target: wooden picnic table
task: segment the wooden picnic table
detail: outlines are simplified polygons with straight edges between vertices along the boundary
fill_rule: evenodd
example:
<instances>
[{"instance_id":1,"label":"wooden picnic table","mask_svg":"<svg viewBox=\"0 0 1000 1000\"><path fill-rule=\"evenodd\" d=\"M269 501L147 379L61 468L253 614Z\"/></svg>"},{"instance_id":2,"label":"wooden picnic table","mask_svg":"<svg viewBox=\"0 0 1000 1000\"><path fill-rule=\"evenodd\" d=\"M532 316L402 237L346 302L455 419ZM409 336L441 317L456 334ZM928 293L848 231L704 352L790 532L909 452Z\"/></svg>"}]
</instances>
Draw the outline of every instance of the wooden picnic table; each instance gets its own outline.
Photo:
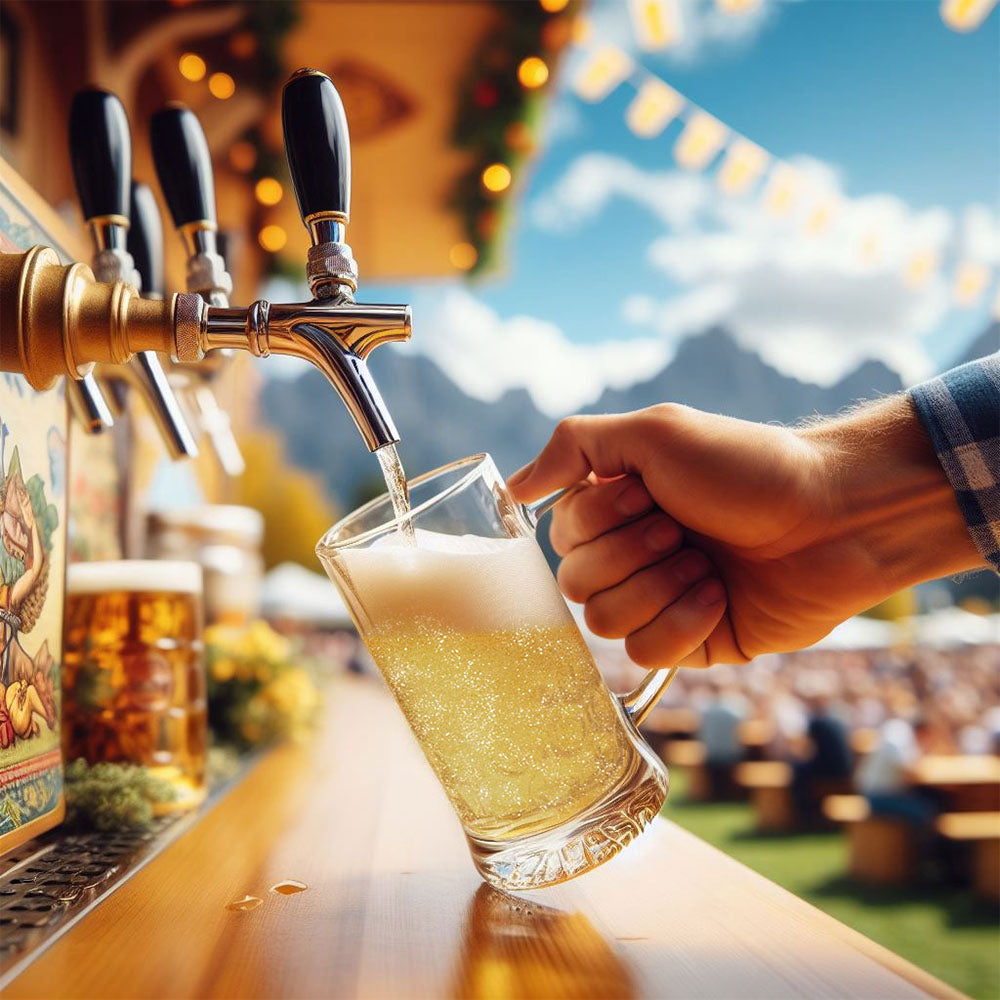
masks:
<instances>
[{"instance_id":1,"label":"wooden picnic table","mask_svg":"<svg viewBox=\"0 0 1000 1000\"><path fill-rule=\"evenodd\" d=\"M31 963L5 990L7 1000L62 998L480 997L891 998L959 995L953 990L662 818L614 862L567 884L513 898L484 887L470 863L460 827L389 697L371 681L341 680L332 690L321 729L309 744L278 747L200 820ZM302 880L309 889L294 895L276 895L267 889L284 878ZM246 894L260 896L264 903L248 912L231 912L226 905Z\"/></svg>"},{"instance_id":2,"label":"wooden picnic table","mask_svg":"<svg viewBox=\"0 0 1000 1000\"><path fill-rule=\"evenodd\" d=\"M943 805L948 812L983 812L1000 810L1000 758L986 755L926 755L916 762L911 771L911 779L915 785L936 789L944 799Z\"/></svg>"}]
</instances>

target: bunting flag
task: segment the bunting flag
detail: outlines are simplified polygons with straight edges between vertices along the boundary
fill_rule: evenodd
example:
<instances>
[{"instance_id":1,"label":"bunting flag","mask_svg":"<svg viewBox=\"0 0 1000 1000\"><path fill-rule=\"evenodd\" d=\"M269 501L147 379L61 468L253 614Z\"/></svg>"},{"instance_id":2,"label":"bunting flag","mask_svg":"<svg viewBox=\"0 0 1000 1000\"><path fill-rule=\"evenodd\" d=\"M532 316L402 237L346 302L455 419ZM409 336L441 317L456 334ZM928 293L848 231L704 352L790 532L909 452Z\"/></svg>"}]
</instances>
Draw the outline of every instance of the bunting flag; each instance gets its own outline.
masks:
<instances>
[{"instance_id":1,"label":"bunting flag","mask_svg":"<svg viewBox=\"0 0 1000 1000\"><path fill-rule=\"evenodd\" d=\"M683 130L674 146L674 156L679 166L689 170L699 170L704 168L720 150L726 141L728 130L722 123L706 112L698 110L690 114Z\"/></svg>"},{"instance_id":2,"label":"bunting flag","mask_svg":"<svg viewBox=\"0 0 1000 1000\"><path fill-rule=\"evenodd\" d=\"M763 203L767 212L775 217L787 216L792 212L798 202L802 184L800 176L795 169L784 163L778 163L772 170L763 195Z\"/></svg>"},{"instance_id":3,"label":"bunting flag","mask_svg":"<svg viewBox=\"0 0 1000 1000\"><path fill-rule=\"evenodd\" d=\"M652 138L660 134L663 130L681 111L685 103L683 97L675 90L656 78L650 78L641 85L635 98L628 107L626 114L626 122L633 133L644 138Z\"/></svg>"},{"instance_id":4,"label":"bunting flag","mask_svg":"<svg viewBox=\"0 0 1000 1000\"><path fill-rule=\"evenodd\" d=\"M706 170L722 152L714 183L723 194L735 197L748 194L763 180L759 196L762 208L773 217L801 226L810 237L822 237L833 229L845 207L845 198L831 189L811 182L798 169L736 132L640 65L618 47L605 43L588 53L573 81L573 89L583 99L594 103L601 100L626 81L636 90L624 116L628 127L638 137L652 139L661 135L676 118L684 122L672 150L678 166L691 171ZM676 0L629 0L637 32L649 47L663 43L680 24ZM961 309L978 306L994 280L993 266L976 259L961 259L950 280L952 302ZM917 248L897 265L901 281L914 291L926 287L942 268L938 247ZM876 224L853 237L858 263L873 269L886 262L886 231ZM998 0L944 0L941 10L967 22L976 11L981 20ZM715 0L720 9L733 14L752 9L760 0ZM1000 309L1000 292L991 306L995 315Z\"/></svg>"},{"instance_id":5,"label":"bunting flag","mask_svg":"<svg viewBox=\"0 0 1000 1000\"><path fill-rule=\"evenodd\" d=\"M962 261L956 271L953 290L953 300L958 308L971 308L978 303L986 289L990 276L989 269L982 263L978 261Z\"/></svg>"},{"instance_id":6,"label":"bunting flag","mask_svg":"<svg viewBox=\"0 0 1000 1000\"><path fill-rule=\"evenodd\" d=\"M744 138L738 137L728 147L725 158L718 172L717 179L720 189L726 194L737 196L745 193L754 185L767 169L770 159L769 154L759 146Z\"/></svg>"},{"instance_id":7,"label":"bunting flag","mask_svg":"<svg viewBox=\"0 0 1000 1000\"><path fill-rule=\"evenodd\" d=\"M678 0L628 0L634 30L639 47L647 51L667 48L680 42L683 37L683 24Z\"/></svg>"},{"instance_id":8,"label":"bunting flag","mask_svg":"<svg viewBox=\"0 0 1000 1000\"><path fill-rule=\"evenodd\" d=\"M940 11L941 16L946 25L953 30L961 32L969 32L978 28L996 5L997 0L942 0Z\"/></svg>"},{"instance_id":9,"label":"bunting flag","mask_svg":"<svg viewBox=\"0 0 1000 1000\"><path fill-rule=\"evenodd\" d=\"M816 198L807 210L803 224L806 233L810 236L819 237L829 231L840 209L840 200L838 196L832 193L825 193Z\"/></svg>"},{"instance_id":10,"label":"bunting flag","mask_svg":"<svg viewBox=\"0 0 1000 1000\"><path fill-rule=\"evenodd\" d=\"M920 250L913 254L906 263L904 271L904 281L907 286L913 289L918 289L926 286L938 268L938 255L932 250Z\"/></svg>"},{"instance_id":11,"label":"bunting flag","mask_svg":"<svg viewBox=\"0 0 1000 1000\"><path fill-rule=\"evenodd\" d=\"M584 63L573 84L575 92L582 98L590 102L601 101L630 76L633 70L633 63L627 54L617 47L608 45L600 48Z\"/></svg>"},{"instance_id":12,"label":"bunting flag","mask_svg":"<svg viewBox=\"0 0 1000 1000\"><path fill-rule=\"evenodd\" d=\"M760 6L761 0L716 0L716 5L719 10L727 14L745 14L750 12Z\"/></svg>"}]
</instances>

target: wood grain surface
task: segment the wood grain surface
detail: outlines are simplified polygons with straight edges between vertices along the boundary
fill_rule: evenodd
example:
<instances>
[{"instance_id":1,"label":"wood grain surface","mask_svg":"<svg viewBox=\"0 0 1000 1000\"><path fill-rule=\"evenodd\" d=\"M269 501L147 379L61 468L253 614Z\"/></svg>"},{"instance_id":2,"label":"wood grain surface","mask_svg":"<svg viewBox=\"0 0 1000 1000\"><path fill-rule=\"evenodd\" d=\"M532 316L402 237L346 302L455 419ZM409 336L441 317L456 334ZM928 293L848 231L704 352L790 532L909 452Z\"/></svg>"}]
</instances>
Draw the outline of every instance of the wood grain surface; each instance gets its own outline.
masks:
<instances>
[{"instance_id":1,"label":"wood grain surface","mask_svg":"<svg viewBox=\"0 0 1000 1000\"><path fill-rule=\"evenodd\" d=\"M43 954L4 993L11 1000L34 998L356 997L585 998L642 997L685 998L899 998L959 994L663 819L605 867L562 886L511 898L485 887L469 862L461 829L390 699L370 682L344 680L331 691L325 723L311 744L278 748L193 828ZM268 888L282 879L300 879L310 888L293 896L271 893ZM230 912L225 905L248 894L260 897L263 904L247 912Z\"/></svg>"}]
</instances>

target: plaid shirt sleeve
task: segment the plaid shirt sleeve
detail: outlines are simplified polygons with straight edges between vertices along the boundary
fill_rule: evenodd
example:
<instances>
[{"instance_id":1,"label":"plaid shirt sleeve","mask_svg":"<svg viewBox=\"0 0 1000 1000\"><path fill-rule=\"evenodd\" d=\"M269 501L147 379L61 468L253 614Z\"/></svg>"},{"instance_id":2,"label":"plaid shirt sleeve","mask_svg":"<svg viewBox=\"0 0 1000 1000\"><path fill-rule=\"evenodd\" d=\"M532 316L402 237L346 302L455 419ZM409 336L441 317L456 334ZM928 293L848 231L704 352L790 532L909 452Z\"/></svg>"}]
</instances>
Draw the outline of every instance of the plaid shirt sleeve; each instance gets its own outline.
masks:
<instances>
[{"instance_id":1,"label":"plaid shirt sleeve","mask_svg":"<svg viewBox=\"0 0 1000 1000\"><path fill-rule=\"evenodd\" d=\"M909 395L926 430L955 493L958 504L977 547L995 570L1000 571L1000 352L966 364L911 389Z\"/></svg>"}]
</instances>

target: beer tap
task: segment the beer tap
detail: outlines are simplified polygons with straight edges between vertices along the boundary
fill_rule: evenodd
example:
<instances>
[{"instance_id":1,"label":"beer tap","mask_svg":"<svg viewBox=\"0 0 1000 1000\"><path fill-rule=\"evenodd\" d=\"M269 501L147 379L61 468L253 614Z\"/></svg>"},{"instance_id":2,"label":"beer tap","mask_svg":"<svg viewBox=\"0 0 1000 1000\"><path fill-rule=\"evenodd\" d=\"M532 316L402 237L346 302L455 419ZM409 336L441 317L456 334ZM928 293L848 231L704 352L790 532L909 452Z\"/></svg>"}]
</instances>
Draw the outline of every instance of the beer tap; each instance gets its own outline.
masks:
<instances>
[{"instance_id":1,"label":"beer tap","mask_svg":"<svg viewBox=\"0 0 1000 1000\"><path fill-rule=\"evenodd\" d=\"M153 350L168 353L177 361L194 364L218 349L242 349L262 358L274 353L306 359L320 370L341 396L370 451L400 440L366 364L369 353L383 343L408 340L412 329L409 305L356 304L357 269L343 233L349 220L350 162L346 114L331 79L316 70L298 70L285 85L282 107L286 148L299 207L312 241L306 271L314 298L306 303L280 304L259 300L244 308L214 306L192 293L177 293L165 302L141 299L127 284L101 285L81 265L61 266L53 251L38 246L23 254L0 254L0 323L17 334L0 345L0 370L22 371L34 388L45 388L56 376L68 373L77 379L88 361L121 363L137 351Z\"/></svg>"},{"instance_id":2,"label":"beer tap","mask_svg":"<svg viewBox=\"0 0 1000 1000\"><path fill-rule=\"evenodd\" d=\"M218 252L216 238L217 224L214 183L210 152L200 122L189 108L178 102L171 102L153 114L150 125L151 144L158 178L175 227L184 244L187 256L186 290L201 295L209 305L228 307L233 284L222 257Z\"/></svg>"},{"instance_id":3,"label":"beer tap","mask_svg":"<svg viewBox=\"0 0 1000 1000\"><path fill-rule=\"evenodd\" d=\"M124 108L114 95L99 89L78 91L71 108L69 126L70 151L75 181L84 216L90 227L95 245L93 271L98 281L109 283L120 281L137 288L140 279L126 246L130 208L131 140ZM145 400L169 455L174 458L197 455L197 448L175 395L154 352L142 351L120 366L99 368L95 374L105 384L125 386L139 393Z\"/></svg>"},{"instance_id":4,"label":"beer tap","mask_svg":"<svg viewBox=\"0 0 1000 1000\"><path fill-rule=\"evenodd\" d=\"M114 426L113 414L92 372L79 379L71 378L66 381L66 392L73 415L87 434L98 434Z\"/></svg>"},{"instance_id":5,"label":"beer tap","mask_svg":"<svg viewBox=\"0 0 1000 1000\"><path fill-rule=\"evenodd\" d=\"M198 366L172 365L167 369L167 377L195 427L207 437L224 472L230 476L238 476L244 471L245 465L227 413L220 407L208 382L207 374ZM148 185L133 181L131 192L131 224L128 235L128 247L141 277L140 292L146 299L163 300L165 285L164 273L163 232L159 212L152 190Z\"/></svg>"}]
</instances>

